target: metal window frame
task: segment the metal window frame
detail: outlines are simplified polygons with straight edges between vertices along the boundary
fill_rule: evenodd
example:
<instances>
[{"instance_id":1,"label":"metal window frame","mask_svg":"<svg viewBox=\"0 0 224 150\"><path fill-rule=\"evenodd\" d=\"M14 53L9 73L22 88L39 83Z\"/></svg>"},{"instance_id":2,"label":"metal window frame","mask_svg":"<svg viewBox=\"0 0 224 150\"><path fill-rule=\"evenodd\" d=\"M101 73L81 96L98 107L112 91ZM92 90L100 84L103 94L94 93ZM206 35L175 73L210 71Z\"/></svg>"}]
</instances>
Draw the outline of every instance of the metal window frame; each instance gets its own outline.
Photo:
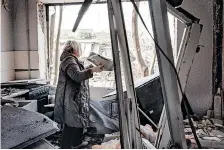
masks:
<instances>
[{"instance_id":1,"label":"metal window frame","mask_svg":"<svg viewBox=\"0 0 224 150\"><path fill-rule=\"evenodd\" d=\"M129 132L127 130L128 126L128 122L126 116L124 108L125 108L124 98L121 73L120 57L119 50L118 46L117 35L113 13L113 9L111 1L108 0L108 14L109 18L110 28L111 41L113 58L114 66L115 78L116 84L116 88L117 96L119 107L119 118L120 134L121 148L130 148L129 136Z\"/></svg>"},{"instance_id":2,"label":"metal window frame","mask_svg":"<svg viewBox=\"0 0 224 150\"><path fill-rule=\"evenodd\" d=\"M182 22L182 23L191 24L193 21L185 16L182 12L180 12L177 10L172 6L168 3L167 2L167 6L169 13L170 13L175 16L175 17L179 19L178 20ZM82 2L68 2L66 3L43 3L46 7L47 10L48 10L50 6L54 6L75 5L81 5L84 3ZM47 29L47 34L45 35L47 38L47 43L48 41L47 48L47 52L48 54L50 50L49 47L49 26ZM92 5L93 4L103 4L108 3L107 0L103 1L93 1ZM48 57L46 61L47 61L47 65L48 65L47 67L49 68L50 63L49 60L49 54ZM123 0L120 2L131 2L128 0ZM50 19L49 18L48 14L46 14L47 19ZM146 0L138 0L141 1L148 1ZM49 74L49 70L47 72L47 74ZM49 23L49 21L47 20L47 23ZM49 13L47 12L45 12L47 13Z\"/></svg>"},{"instance_id":3,"label":"metal window frame","mask_svg":"<svg viewBox=\"0 0 224 150\"><path fill-rule=\"evenodd\" d=\"M196 50L197 49L200 36L201 35L202 25L197 23L193 23L192 25L184 29L186 30L190 29L189 30L183 37L182 43L186 43L185 44L180 44L183 45L179 48L183 50L181 50L181 53L178 59L178 63L176 66L183 90L185 91L191 69L196 53L197 53ZM155 147L160 148L167 147L170 137L169 130L167 122L165 108L164 108L160 118L159 129ZM179 100L183 99L182 98L182 96L179 89Z\"/></svg>"},{"instance_id":4,"label":"metal window frame","mask_svg":"<svg viewBox=\"0 0 224 150\"><path fill-rule=\"evenodd\" d=\"M185 139L183 123L183 119L181 111L178 89L177 80L175 72L171 65L165 57L160 51L158 47L156 47L156 51L158 62L160 74L160 78L163 96L167 117L167 121L169 126L170 134L170 138L171 144L176 146L179 148L187 148ZM149 8L151 15L152 24L154 35L155 40L173 64L174 64L173 51L172 49L170 36L167 9L167 5L165 0L150 0L149 3Z\"/></svg>"},{"instance_id":5,"label":"metal window frame","mask_svg":"<svg viewBox=\"0 0 224 150\"><path fill-rule=\"evenodd\" d=\"M183 138L184 133L183 130L183 122L181 113L178 108L175 111L175 106L180 108L180 102L182 98L180 91L180 87L170 90L171 86L167 85L167 87L164 82L171 80L170 82L176 82L176 78L175 75L167 78L167 73L172 73L173 68L166 69L169 65L165 63L166 61L164 57L157 51L157 55L162 59L158 59L160 68L160 76L162 84L163 89L163 96L165 96L164 101L165 105L162 112L159 124L159 128L157 137L155 145L158 148L165 148L169 147L169 144L175 145L176 142L182 148L186 148L185 138ZM202 25L198 23L198 19L196 20L189 18L177 10L173 7L167 3L167 8L171 14L175 16L178 20L185 24L184 32L180 46L178 56L176 67L181 83L183 90L185 90L191 68L195 57L196 51L201 33ZM151 10L151 15L158 18L161 14L158 13L158 11L165 13L165 6L164 8L165 3L163 0L157 1L151 1ZM161 27L157 24L162 22L157 21L156 26L154 23L154 34L161 37L158 39L156 39L160 46L165 46L167 45L160 41L164 39L161 38L165 34L161 31ZM164 92L169 92L175 95L178 94L178 98L174 100L166 96ZM169 54L169 58L172 60L171 50L167 51L169 50L162 48ZM166 19L163 19L163 23L167 24ZM172 115L176 113L176 116ZM168 41L168 46L170 43ZM154 37L158 38L157 36Z\"/></svg>"},{"instance_id":6,"label":"metal window frame","mask_svg":"<svg viewBox=\"0 0 224 150\"><path fill-rule=\"evenodd\" d=\"M168 12L172 14L174 16L180 21L183 23L187 24L191 24L193 22L190 18L186 17L183 13L180 12L175 8L168 3L167 4L167 8Z\"/></svg>"},{"instance_id":7,"label":"metal window frame","mask_svg":"<svg viewBox=\"0 0 224 150\"><path fill-rule=\"evenodd\" d=\"M186 148L186 144L184 136L183 127L183 120L178 118L181 118L180 102L177 84L176 79L174 72L170 66L167 70L167 66L171 65L165 61L168 61L163 58L163 64L161 63L162 59L159 59L160 63L161 70L165 73L169 72L172 79L170 83L172 83L171 89L176 89L171 91L173 92L168 91L169 95L169 99L172 101L168 103L173 103L169 106L170 108L166 106L172 114L167 116L170 118L167 123L166 118L165 116L166 112L164 108L162 117L162 124L167 130L166 129L167 134L164 134L167 136L172 139L172 143L178 143L182 148ZM174 16L178 18L181 22L186 24L185 30L181 44L178 57L177 67L180 72L183 70L179 70L182 67L184 71L189 70L190 70L190 68L188 64L187 67L183 67L182 65L183 59L184 61L184 56L186 56L186 50L188 51L189 55L194 57L190 57L190 60L194 59L195 51L189 51L189 49L193 47L191 46L187 45L189 41L189 37L193 20L189 19L183 14L174 8L168 4L168 8ZM163 39L163 43L165 41L170 41L164 45L169 47L169 51L166 51L169 53L169 57L172 59L173 56L171 44L169 37L168 18L166 20L167 14L167 10L163 10L160 14L156 14L157 18L158 17L163 15L162 22L166 24L163 26L164 30L161 34L160 30L158 33L163 35L159 37L166 37L166 40ZM120 38L122 37L121 36L126 37L125 33L122 33L124 28L125 27L121 27L122 25L122 21L123 21L121 16L117 16L116 15L120 14L123 14L117 10L116 5L119 5L118 7L122 7L118 4L122 1L112 1L112 2L108 0L108 4L110 2L115 6L111 6L113 10L115 7L115 11L114 13L116 14L115 20L111 21L113 19L110 19L110 24L115 22L115 26L119 27L116 29L118 29L116 33L121 35L120 36ZM126 84L127 87L132 88L133 83L133 79L131 81L130 78L132 78L132 77L130 70L126 69L130 67L130 62L127 61L128 57L128 53L124 53L124 49L128 51L128 47L123 46L123 47L120 45L121 49L123 48L123 50L121 50L122 57L123 60L126 59L126 63L124 63ZM132 139L130 138L136 138L136 137L133 133L135 129L128 124L129 128L122 128L121 131L122 132L128 135L129 135L129 140L128 138L120 137L122 138L124 143L126 142L126 146L123 147L126 148L131 148L132 143ZM123 108L123 110L120 106L120 111L125 111L122 113L127 114L127 120L124 121L131 121L130 123L132 124L134 123L130 120L130 111L129 102L125 102L121 99L119 100L122 104L123 102L127 105L127 109ZM129 89L129 96L128 100L132 102L132 98L134 98L135 94L131 89ZM120 44L125 44L125 39L123 39L119 39L119 35L118 35L119 43ZM174 129L171 130L174 132L169 133L168 123L169 121L169 127ZM165 85L167 86L165 90L170 86L169 82ZM174 112L172 105L176 105L175 110ZM166 6L166 1L162 1L164 7L165 4ZM159 10L162 10L162 5L158 5L161 9ZM164 57L159 52L160 57ZM166 78L165 81L167 82L169 78ZM176 101L171 100L175 97ZM154 33L156 36L156 30L154 27L155 31ZM173 119L172 123L171 123L170 119ZM197 43L196 45L192 46L194 47L195 46L197 47ZM113 13L111 13L111 16L113 16ZM127 72L130 72L130 74L127 74ZM183 79L184 82L187 79ZM158 10L157 8L153 11ZM164 35L165 31L167 33ZM163 89L164 87L164 82L163 84ZM125 120L121 120L122 122ZM110 12L109 8L108 11ZM192 62L189 61L191 64ZM175 114L176 116L172 115ZM136 106L136 104L133 105ZM119 31L120 28L120 33ZM159 130L162 131L164 130ZM159 139L158 137L157 140ZM135 140L134 143L136 142Z\"/></svg>"},{"instance_id":8,"label":"metal window frame","mask_svg":"<svg viewBox=\"0 0 224 150\"><path fill-rule=\"evenodd\" d=\"M119 93L118 88L117 93L120 107L120 118L121 123L120 124L121 129L120 130L122 134L121 137L121 142L122 148L129 149L141 149L142 147L142 142L140 132L139 115L138 115L136 95L134 87L133 77L132 72L131 63L129 55L129 50L125 26L123 13L122 9L121 0L108 0L108 8L109 16L110 28L112 32L111 33L113 54L117 53L118 58L114 58L115 65L120 65L120 60L118 55L119 53L119 48L120 50L122 63L124 71L125 83L127 91L127 98L125 101L122 97L123 93L123 89L119 95ZM116 82L119 86L123 86L122 85L121 75L119 81L116 80ZM120 68L115 68L115 72L119 72L119 75L120 73ZM120 106L123 105L123 107Z\"/></svg>"}]
</instances>

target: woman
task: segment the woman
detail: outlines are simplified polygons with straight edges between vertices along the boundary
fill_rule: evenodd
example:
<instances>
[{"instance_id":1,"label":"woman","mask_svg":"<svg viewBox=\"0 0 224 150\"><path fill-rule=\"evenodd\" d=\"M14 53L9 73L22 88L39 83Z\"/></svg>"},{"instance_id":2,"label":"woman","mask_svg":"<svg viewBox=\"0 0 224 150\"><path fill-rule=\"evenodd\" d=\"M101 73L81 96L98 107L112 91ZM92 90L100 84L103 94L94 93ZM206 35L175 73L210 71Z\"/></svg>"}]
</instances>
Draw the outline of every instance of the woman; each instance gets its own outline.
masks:
<instances>
[{"instance_id":1,"label":"woman","mask_svg":"<svg viewBox=\"0 0 224 150\"><path fill-rule=\"evenodd\" d=\"M93 72L101 72L102 65L94 67L92 66L88 68L84 68L83 63L78 59L81 52L81 48L80 44L75 41L67 41L64 47L63 52L60 58L61 63L59 70L59 77L58 82L55 99L54 117L56 122L64 125L62 136L61 148L66 149L70 149L70 148L79 146L82 142L83 129L89 126L89 90L88 79L93 77Z\"/></svg>"}]
</instances>

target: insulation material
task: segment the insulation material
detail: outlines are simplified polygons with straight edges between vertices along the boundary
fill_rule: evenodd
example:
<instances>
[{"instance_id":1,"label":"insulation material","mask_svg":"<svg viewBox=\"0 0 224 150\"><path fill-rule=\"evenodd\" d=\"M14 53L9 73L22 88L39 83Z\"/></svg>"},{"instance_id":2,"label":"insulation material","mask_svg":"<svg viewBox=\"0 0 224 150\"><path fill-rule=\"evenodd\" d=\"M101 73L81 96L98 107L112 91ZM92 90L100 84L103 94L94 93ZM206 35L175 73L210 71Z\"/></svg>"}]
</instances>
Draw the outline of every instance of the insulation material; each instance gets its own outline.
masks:
<instances>
[{"instance_id":1,"label":"insulation material","mask_svg":"<svg viewBox=\"0 0 224 150\"><path fill-rule=\"evenodd\" d=\"M146 124L147 125L143 126L141 124L140 128L142 133L146 139L153 143L156 141L157 134L155 133L150 125Z\"/></svg>"}]
</instances>

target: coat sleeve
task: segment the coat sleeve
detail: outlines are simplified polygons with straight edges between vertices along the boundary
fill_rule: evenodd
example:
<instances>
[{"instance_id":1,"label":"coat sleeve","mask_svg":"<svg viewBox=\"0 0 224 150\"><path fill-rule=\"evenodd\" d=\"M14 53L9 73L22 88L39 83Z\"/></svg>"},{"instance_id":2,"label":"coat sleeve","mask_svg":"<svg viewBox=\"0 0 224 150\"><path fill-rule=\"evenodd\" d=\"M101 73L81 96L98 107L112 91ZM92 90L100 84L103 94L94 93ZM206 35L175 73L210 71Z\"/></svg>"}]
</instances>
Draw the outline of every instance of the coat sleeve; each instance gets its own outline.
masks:
<instances>
[{"instance_id":1,"label":"coat sleeve","mask_svg":"<svg viewBox=\"0 0 224 150\"><path fill-rule=\"evenodd\" d=\"M64 69L65 73L74 81L77 82L81 82L88 79L93 77L93 73L92 73L91 69L87 69L81 70L80 69L77 63L75 62L77 61L69 61L71 62L67 65L66 66Z\"/></svg>"}]
</instances>

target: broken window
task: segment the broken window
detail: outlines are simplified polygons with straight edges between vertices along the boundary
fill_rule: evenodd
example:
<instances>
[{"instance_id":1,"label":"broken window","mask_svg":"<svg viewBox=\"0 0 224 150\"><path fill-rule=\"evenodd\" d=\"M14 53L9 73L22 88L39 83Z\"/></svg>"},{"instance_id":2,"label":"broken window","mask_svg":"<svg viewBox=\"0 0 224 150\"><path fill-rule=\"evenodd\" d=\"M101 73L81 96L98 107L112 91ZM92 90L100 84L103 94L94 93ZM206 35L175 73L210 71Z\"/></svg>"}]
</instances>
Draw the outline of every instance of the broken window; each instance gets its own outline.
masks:
<instances>
[{"instance_id":1,"label":"broken window","mask_svg":"<svg viewBox=\"0 0 224 150\"><path fill-rule=\"evenodd\" d=\"M80 23L79 27L75 33L72 32L72 28L77 17L80 9L81 5L64 5L62 11L61 25L58 56L62 53L63 44L68 40L73 39L81 43L82 47L82 53L81 57L87 66L90 62L86 60L90 52L94 52L103 56L107 58L112 59L112 52L110 34L107 6L106 2L105 4L104 4L92 4L84 16ZM155 52L155 47L153 41L149 36L144 27L136 14L137 19L133 18L133 5L129 2L122 2L123 8L128 41L129 47L129 51L131 62L134 80L136 80L145 76L156 74L158 74L158 67L157 60ZM56 40L58 33L58 28L60 17L60 6L49 6L49 19L50 51L50 70L49 68L51 84L53 83L55 76L55 68ZM105 71L100 73L96 73L92 79L90 79L90 86L99 88L102 87L112 90L116 88L115 82L114 71ZM176 56L177 43L176 38L176 21L175 17L169 14L169 22L171 37L172 44L174 51L174 55ZM150 16L149 11L148 2L139 2L139 9L144 19L147 20L146 23L149 29L152 30ZM138 33L136 38L133 32L136 24ZM139 45L134 44L136 43L134 39L139 39ZM139 47L140 53L136 50L136 46ZM137 24L134 23L134 21L137 20ZM123 72L122 76L123 80L124 78ZM176 61L177 57L174 57Z\"/></svg>"}]
</instances>

